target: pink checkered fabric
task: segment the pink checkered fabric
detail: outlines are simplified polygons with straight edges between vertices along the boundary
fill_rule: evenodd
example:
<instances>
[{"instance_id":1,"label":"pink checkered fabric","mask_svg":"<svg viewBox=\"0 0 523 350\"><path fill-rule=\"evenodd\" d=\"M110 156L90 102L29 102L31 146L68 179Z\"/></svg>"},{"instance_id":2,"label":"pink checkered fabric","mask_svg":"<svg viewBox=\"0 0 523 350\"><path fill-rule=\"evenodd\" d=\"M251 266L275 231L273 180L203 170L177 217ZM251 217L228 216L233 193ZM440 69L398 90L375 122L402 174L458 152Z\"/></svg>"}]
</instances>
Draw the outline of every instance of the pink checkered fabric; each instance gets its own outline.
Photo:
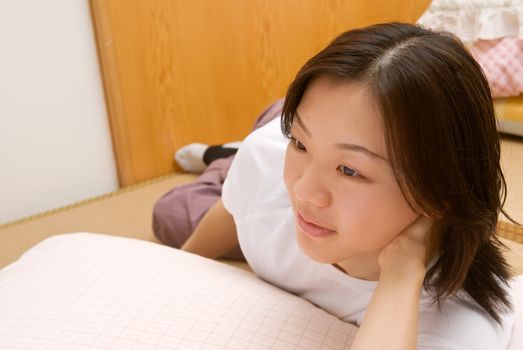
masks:
<instances>
[{"instance_id":1,"label":"pink checkered fabric","mask_svg":"<svg viewBox=\"0 0 523 350\"><path fill-rule=\"evenodd\" d=\"M523 93L523 40L513 37L505 37L500 39L490 40L480 40L475 43L471 49L472 54L479 63L486 74L491 90L493 97L506 97L517 96Z\"/></svg>"}]
</instances>

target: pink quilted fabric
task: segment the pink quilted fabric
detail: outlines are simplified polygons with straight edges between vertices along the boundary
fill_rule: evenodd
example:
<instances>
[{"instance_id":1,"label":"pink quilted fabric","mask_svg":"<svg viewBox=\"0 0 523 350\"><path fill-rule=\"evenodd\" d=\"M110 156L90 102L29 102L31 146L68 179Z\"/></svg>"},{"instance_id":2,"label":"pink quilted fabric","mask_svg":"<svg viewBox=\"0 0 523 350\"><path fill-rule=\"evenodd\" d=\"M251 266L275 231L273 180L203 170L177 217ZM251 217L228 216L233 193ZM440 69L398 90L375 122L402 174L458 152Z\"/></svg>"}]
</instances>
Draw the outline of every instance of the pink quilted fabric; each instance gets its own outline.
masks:
<instances>
[{"instance_id":1,"label":"pink quilted fabric","mask_svg":"<svg viewBox=\"0 0 523 350\"><path fill-rule=\"evenodd\" d=\"M480 40L475 43L471 49L472 54L482 67L487 77L493 97L506 97L517 96L523 93L523 40L513 37L505 37L500 39L490 40Z\"/></svg>"}]
</instances>

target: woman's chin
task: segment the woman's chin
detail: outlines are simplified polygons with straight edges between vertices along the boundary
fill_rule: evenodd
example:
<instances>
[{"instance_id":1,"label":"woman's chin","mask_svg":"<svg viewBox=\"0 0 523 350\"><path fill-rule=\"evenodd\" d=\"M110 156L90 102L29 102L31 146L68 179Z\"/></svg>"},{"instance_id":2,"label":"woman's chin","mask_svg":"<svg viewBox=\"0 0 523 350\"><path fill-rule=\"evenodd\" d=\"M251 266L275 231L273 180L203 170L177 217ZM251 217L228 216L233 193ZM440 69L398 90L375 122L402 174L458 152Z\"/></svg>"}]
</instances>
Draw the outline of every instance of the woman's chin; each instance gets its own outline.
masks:
<instances>
[{"instance_id":1,"label":"woman's chin","mask_svg":"<svg viewBox=\"0 0 523 350\"><path fill-rule=\"evenodd\" d=\"M296 231L296 240L301 251L309 258L319 263L330 264L335 264L361 256L365 256L369 254L373 254L381 249L376 249L372 248L356 250L353 249L357 244L344 244L339 240L337 235L333 235L325 239L318 239L312 238L308 235L300 230L299 226Z\"/></svg>"},{"instance_id":2,"label":"woman's chin","mask_svg":"<svg viewBox=\"0 0 523 350\"><path fill-rule=\"evenodd\" d=\"M333 259L334 256L331 251L324 246L327 244L322 244L322 242L311 240L309 236L297 229L296 236L298 245L303 253L308 257L313 260L319 263L330 264L336 263L335 259Z\"/></svg>"}]
</instances>

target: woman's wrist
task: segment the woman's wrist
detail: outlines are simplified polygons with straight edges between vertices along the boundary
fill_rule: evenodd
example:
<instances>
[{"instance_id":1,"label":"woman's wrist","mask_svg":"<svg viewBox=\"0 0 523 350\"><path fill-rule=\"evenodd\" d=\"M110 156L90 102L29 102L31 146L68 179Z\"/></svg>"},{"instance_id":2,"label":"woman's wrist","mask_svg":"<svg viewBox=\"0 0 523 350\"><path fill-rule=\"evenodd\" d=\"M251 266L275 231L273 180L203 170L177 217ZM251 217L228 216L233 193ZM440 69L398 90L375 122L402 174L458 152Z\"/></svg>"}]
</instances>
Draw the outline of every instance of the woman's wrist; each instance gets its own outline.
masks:
<instances>
[{"instance_id":1,"label":"woman's wrist","mask_svg":"<svg viewBox=\"0 0 523 350\"><path fill-rule=\"evenodd\" d=\"M409 266L409 269L404 268L400 269L388 268L386 267L381 270L379 280L379 284L396 285L407 287L417 287L421 288L426 274L426 270L425 266L420 264L420 266Z\"/></svg>"}]
</instances>

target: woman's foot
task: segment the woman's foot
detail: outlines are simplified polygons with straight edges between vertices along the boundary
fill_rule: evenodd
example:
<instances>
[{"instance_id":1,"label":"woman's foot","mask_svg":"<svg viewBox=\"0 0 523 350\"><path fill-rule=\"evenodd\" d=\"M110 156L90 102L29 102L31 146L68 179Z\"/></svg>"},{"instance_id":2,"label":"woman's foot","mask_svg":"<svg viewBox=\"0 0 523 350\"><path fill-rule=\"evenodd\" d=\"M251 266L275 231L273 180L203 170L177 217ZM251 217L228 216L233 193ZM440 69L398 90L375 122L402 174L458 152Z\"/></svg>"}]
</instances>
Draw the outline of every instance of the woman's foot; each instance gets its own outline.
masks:
<instances>
[{"instance_id":1,"label":"woman's foot","mask_svg":"<svg viewBox=\"0 0 523 350\"><path fill-rule=\"evenodd\" d=\"M203 160L203 156L205 152L209 147L209 145L198 143L191 143L179 149L175 154L175 159L176 161L184 171L195 173L201 173L206 169L207 165Z\"/></svg>"},{"instance_id":2,"label":"woman's foot","mask_svg":"<svg viewBox=\"0 0 523 350\"><path fill-rule=\"evenodd\" d=\"M206 144L196 143L189 144L181 148L176 152L175 157L176 161L184 171L195 173L200 173L204 171L210 163L217 159L226 158L236 153L242 142L232 142L221 145L214 145L210 146Z\"/></svg>"}]
</instances>

